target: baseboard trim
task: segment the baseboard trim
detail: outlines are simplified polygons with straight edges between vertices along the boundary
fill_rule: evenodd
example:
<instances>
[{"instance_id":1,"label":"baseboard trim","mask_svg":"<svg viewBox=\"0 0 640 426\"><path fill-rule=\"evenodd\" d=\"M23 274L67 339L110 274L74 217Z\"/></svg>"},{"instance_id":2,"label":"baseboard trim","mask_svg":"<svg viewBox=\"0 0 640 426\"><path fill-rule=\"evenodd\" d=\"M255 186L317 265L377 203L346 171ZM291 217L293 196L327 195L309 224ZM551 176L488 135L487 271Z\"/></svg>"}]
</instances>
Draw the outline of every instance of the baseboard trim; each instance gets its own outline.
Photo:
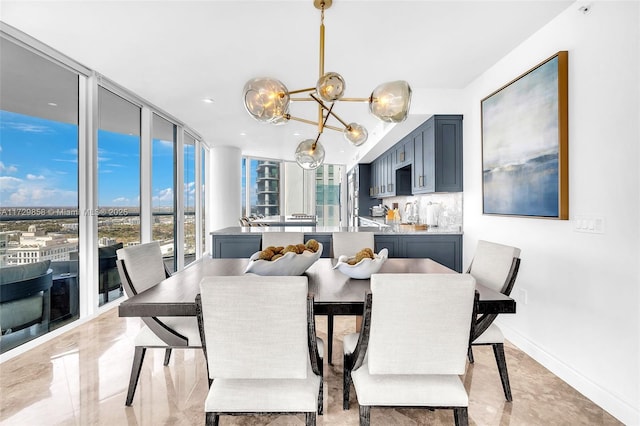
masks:
<instances>
[{"instance_id":1,"label":"baseboard trim","mask_svg":"<svg viewBox=\"0 0 640 426\"><path fill-rule=\"evenodd\" d=\"M629 404L591 380L565 363L544 350L516 330L500 322L500 327L506 339L561 379L626 425L640 425L640 408L634 407Z\"/></svg>"}]
</instances>

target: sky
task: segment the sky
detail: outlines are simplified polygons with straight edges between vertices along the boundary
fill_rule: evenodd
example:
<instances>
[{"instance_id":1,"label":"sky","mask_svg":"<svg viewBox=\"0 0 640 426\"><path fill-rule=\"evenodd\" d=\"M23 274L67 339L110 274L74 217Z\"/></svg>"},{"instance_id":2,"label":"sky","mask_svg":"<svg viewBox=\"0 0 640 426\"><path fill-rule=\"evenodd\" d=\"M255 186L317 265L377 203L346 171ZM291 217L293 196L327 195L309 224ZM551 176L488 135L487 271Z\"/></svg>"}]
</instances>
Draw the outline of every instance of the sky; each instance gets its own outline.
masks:
<instances>
[{"instance_id":1,"label":"sky","mask_svg":"<svg viewBox=\"0 0 640 426\"><path fill-rule=\"evenodd\" d=\"M0 207L36 207L61 206L78 208L78 130L76 125L53 121L0 110ZM98 206L138 206L140 189L139 169L139 137L100 130L98 134ZM152 181L153 207L173 206L173 143L155 139L153 143ZM194 205L195 185L195 173L192 167L186 168L185 198L190 205ZM195 157L194 147L185 144L185 161L193 165Z\"/></svg>"}]
</instances>

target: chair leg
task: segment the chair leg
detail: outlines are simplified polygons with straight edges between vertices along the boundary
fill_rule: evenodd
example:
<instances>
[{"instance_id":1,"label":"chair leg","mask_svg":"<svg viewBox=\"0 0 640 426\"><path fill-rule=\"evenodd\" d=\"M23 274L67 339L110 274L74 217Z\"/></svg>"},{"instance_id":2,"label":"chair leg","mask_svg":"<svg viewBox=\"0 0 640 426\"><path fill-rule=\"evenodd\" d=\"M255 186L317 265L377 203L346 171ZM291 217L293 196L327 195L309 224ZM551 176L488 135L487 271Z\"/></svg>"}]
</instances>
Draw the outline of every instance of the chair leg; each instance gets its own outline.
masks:
<instances>
[{"instance_id":1,"label":"chair leg","mask_svg":"<svg viewBox=\"0 0 640 426\"><path fill-rule=\"evenodd\" d=\"M127 406L131 406L139 378L141 370L142 365L146 351L146 347L137 346L135 347L134 358L130 378L129 386L125 404Z\"/></svg>"},{"instance_id":2,"label":"chair leg","mask_svg":"<svg viewBox=\"0 0 640 426\"><path fill-rule=\"evenodd\" d=\"M370 406L366 406L360 405L359 410L359 425L362 426L369 426L370 424Z\"/></svg>"},{"instance_id":3,"label":"chair leg","mask_svg":"<svg viewBox=\"0 0 640 426\"><path fill-rule=\"evenodd\" d=\"M219 415L215 413L211 412L206 412L206 416L205 421L206 426L218 426L219 424Z\"/></svg>"},{"instance_id":4,"label":"chair leg","mask_svg":"<svg viewBox=\"0 0 640 426\"><path fill-rule=\"evenodd\" d=\"M349 405L351 381L351 368L350 370L351 362L351 356L347 354L344 354L343 361L344 368L343 371L343 410L349 410Z\"/></svg>"},{"instance_id":5,"label":"chair leg","mask_svg":"<svg viewBox=\"0 0 640 426\"><path fill-rule=\"evenodd\" d=\"M494 353L504 392L506 400L510 402L512 401L512 397L508 375L505 355L504 350L504 346L502 343L492 344L492 346Z\"/></svg>"},{"instance_id":6,"label":"chair leg","mask_svg":"<svg viewBox=\"0 0 640 426\"><path fill-rule=\"evenodd\" d=\"M473 354L472 345L469 345L468 350L468 358L469 362L473 364L474 362L474 358Z\"/></svg>"},{"instance_id":7,"label":"chair leg","mask_svg":"<svg viewBox=\"0 0 640 426\"><path fill-rule=\"evenodd\" d=\"M318 401L318 413L319 415L323 415L323 378L321 377L319 392Z\"/></svg>"},{"instance_id":8,"label":"chair leg","mask_svg":"<svg viewBox=\"0 0 640 426\"><path fill-rule=\"evenodd\" d=\"M305 412L305 425L308 426L315 426L316 424L316 413L311 412L307 412L306 414Z\"/></svg>"},{"instance_id":9,"label":"chair leg","mask_svg":"<svg viewBox=\"0 0 640 426\"><path fill-rule=\"evenodd\" d=\"M468 426L468 412L467 407L457 407L459 408L454 408L454 415L455 425L458 426Z\"/></svg>"},{"instance_id":10,"label":"chair leg","mask_svg":"<svg viewBox=\"0 0 640 426\"><path fill-rule=\"evenodd\" d=\"M327 330L328 336L327 354L328 364L332 366L332 357L333 335L333 329L334 319L333 314L328 314L328 332Z\"/></svg>"},{"instance_id":11,"label":"chair leg","mask_svg":"<svg viewBox=\"0 0 640 426\"><path fill-rule=\"evenodd\" d=\"M164 366L168 366L169 364L170 359L172 351L172 348L166 348L165 353L164 362Z\"/></svg>"}]
</instances>

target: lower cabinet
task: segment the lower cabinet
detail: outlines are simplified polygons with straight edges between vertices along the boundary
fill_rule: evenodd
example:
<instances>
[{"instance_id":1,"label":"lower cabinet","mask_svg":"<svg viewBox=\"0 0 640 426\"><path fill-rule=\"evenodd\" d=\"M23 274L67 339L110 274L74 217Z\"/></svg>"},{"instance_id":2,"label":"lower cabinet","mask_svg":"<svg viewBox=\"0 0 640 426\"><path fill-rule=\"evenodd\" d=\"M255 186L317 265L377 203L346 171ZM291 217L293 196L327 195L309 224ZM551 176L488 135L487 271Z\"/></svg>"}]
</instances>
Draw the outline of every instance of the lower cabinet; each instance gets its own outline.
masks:
<instances>
[{"instance_id":1,"label":"lower cabinet","mask_svg":"<svg viewBox=\"0 0 640 426\"><path fill-rule=\"evenodd\" d=\"M389 257L406 258L430 258L458 272L462 272L462 234L444 234L440 235L434 234L423 235L415 234L377 234L375 238L375 252L377 253L383 248L387 248ZM213 258L248 258L254 253L261 250L261 234L212 234ZM313 238L323 245L322 257L331 257L331 233L307 233L305 237L305 242Z\"/></svg>"},{"instance_id":2,"label":"lower cabinet","mask_svg":"<svg viewBox=\"0 0 640 426\"><path fill-rule=\"evenodd\" d=\"M212 234L212 258L248 258L254 253L261 250L261 234L241 235L236 235L226 234L222 235L216 234Z\"/></svg>"},{"instance_id":3,"label":"lower cabinet","mask_svg":"<svg viewBox=\"0 0 640 426\"><path fill-rule=\"evenodd\" d=\"M430 258L458 272L462 272L462 235L458 234L435 235L398 234L394 235L375 235L375 251L378 252L383 248L387 248L389 252L389 257L412 258Z\"/></svg>"}]
</instances>

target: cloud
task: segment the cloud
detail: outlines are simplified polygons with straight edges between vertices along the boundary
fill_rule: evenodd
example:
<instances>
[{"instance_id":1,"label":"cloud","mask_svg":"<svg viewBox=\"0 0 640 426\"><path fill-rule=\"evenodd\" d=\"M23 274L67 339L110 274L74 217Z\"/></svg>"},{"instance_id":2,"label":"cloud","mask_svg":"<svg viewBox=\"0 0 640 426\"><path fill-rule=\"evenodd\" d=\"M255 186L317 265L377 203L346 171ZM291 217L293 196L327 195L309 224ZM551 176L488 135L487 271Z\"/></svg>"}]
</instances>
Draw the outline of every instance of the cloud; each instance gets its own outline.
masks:
<instances>
[{"instance_id":1,"label":"cloud","mask_svg":"<svg viewBox=\"0 0 640 426\"><path fill-rule=\"evenodd\" d=\"M0 176L0 188L4 191L12 189L18 187L23 181L24 180L18 178L7 176Z\"/></svg>"},{"instance_id":2,"label":"cloud","mask_svg":"<svg viewBox=\"0 0 640 426\"><path fill-rule=\"evenodd\" d=\"M42 175L38 175L28 174L26 176L27 180L43 180L46 178Z\"/></svg>"},{"instance_id":3,"label":"cloud","mask_svg":"<svg viewBox=\"0 0 640 426\"><path fill-rule=\"evenodd\" d=\"M159 190L157 195L153 196L153 201L160 202L173 202L173 192L172 188L166 188L166 189Z\"/></svg>"},{"instance_id":4,"label":"cloud","mask_svg":"<svg viewBox=\"0 0 640 426\"><path fill-rule=\"evenodd\" d=\"M77 163L78 163L78 160L76 159L53 159L53 161L60 162Z\"/></svg>"},{"instance_id":5,"label":"cloud","mask_svg":"<svg viewBox=\"0 0 640 426\"><path fill-rule=\"evenodd\" d=\"M17 167L13 166L14 165L5 166L3 162L0 162L0 173L4 172L5 173L10 174L15 173L18 171Z\"/></svg>"},{"instance_id":6,"label":"cloud","mask_svg":"<svg viewBox=\"0 0 640 426\"><path fill-rule=\"evenodd\" d=\"M11 121L4 121L2 125L20 132L35 133L53 133L52 129L46 126L29 124L28 123Z\"/></svg>"},{"instance_id":7,"label":"cloud","mask_svg":"<svg viewBox=\"0 0 640 426\"><path fill-rule=\"evenodd\" d=\"M129 203L130 201L128 198L124 197L120 197L113 199L112 202L118 204L125 204L125 205Z\"/></svg>"},{"instance_id":8,"label":"cloud","mask_svg":"<svg viewBox=\"0 0 640 426\"><path fill-rule=\"evenodd\" d=\"M8 196L8 203L3 197L3 204L11 206L43 206L66 205L72 206L77 205L77 193L73 191L64 190L52 188L45 188L22 186Z\"/></svg>"}]
</instances>

